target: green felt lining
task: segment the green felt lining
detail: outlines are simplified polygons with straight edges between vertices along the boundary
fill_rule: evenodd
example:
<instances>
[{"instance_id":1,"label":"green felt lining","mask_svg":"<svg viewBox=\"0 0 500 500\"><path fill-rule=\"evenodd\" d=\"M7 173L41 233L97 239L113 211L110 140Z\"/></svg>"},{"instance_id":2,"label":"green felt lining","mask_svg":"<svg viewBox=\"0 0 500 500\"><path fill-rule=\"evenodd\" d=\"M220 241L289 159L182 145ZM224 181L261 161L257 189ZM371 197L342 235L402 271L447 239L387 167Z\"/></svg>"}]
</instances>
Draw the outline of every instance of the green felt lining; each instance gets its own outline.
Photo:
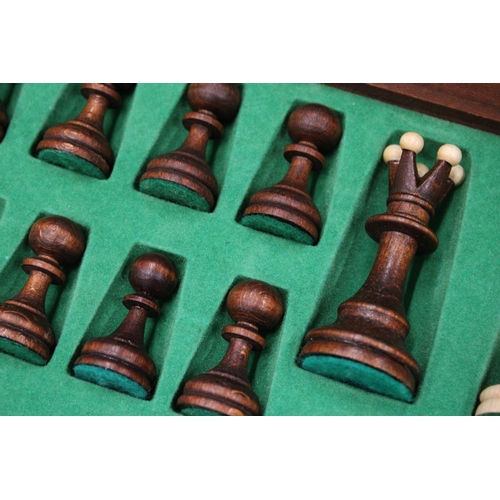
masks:
<instances>
[{"instance_id":1,"label":"green felt lining","mask_svg":"<svg viewBox=\"0 0 500 500\"><path fill-rule=\"evenodd\" d=\"M265 232L291 240L310 245L313 245L314 241L309 234L293 225L270 216L259 214L251 214L243 217L241 221L242 224L253 229Z\"/></svg>"},{"instance_id":2,"label":"green felt lining","mask_svg":"<svg viewBox=\"0 0 500 500\"><path fill-rule=\"evenodd\" d=\"M44 161L67 169L82 174L100 179L105 179L106 177L100 169L91 163L77 156L66 152L53 149L44 149L38 153L38 158Z\"/></svg>"},{"instance_id":3,"label":"green felt lining","mask_svg":"<svg viewBox=\"0 0 500 500\"><path fill-rule=\"evenodd\" d=\"M473 415L480 389L500 381L500 308L492 307L500 293L500 256L500 212L491 209L500 203L500 170L496 167L500 137L318 84L244 84L242 105L234 121L228 124L220 141L211 141L210 166L221 190L215 212L208 215L142 194L138 182L144 165L155 155L177 148L187 134L181 118L189 110L185 84L139 84L120 109L106 111L111 126L104 129L117 158L111 177L103 182L44 164L32 155L38 141L49 126L74 118L86 104L77 84L16 84L9 103L10 131L0 145L0 198L6 202L0 217L0 302L15 295L27 280L20 263L33 254L26 241L29 228L40 215L61 214L88 228L89 242L82 262L68 271L66 284L48 289L59 293L47 308L59 343L48 366L38 366L1 354L0 379L10 381L0 388L0 415L178 415L175 399L187 378L217 365L228 346L220 332L231 320L224 306L229 287L238 280L252 278L267 281L288 295L284 322L266 337L266 347L249 363L249 379L266 415ZM386 211L388 171L380 156L386 145L396 142L409 129L423 134L425 145L417 160L431 166L441 143L456 143L462 150L466 181L448 195L428 224L438 235L440 246L431 256L415 256L406 284L405 305L411 330L405 341L409 353L419 362L422 375L413 404L332 381L299 368L295 360L307 330L334 322L338 305L359 290L373 264L378 248L363 229L367 217ZM112 332L127 314L120 300L133 290L127 280L127 266L142 251L159 251L184 263L177 293L163 304L159 319L148 319L145 344L159 371L154 396L147 401L74 379L72 364L86 340ZM296 106L314 101L332 108L340 115L344 131L337 148L327 156L324 169L311 175L310 194L323 220L319 244L309 245L249 230L237 221L252 194L281 180L289 167L282 150L291 142L284 121Z\"/></svg>"},{"instance_id":4,"label":"green felt lining","mask_svg":"<svg viewBox=\"0 0 500 500\"><path fill-rule=\"evenodd\" d=\"M46 360L35 352L21 344L17 342L4 338L0 338L0 351L7 353L19 359L38 365L44 365L48 362Z\"/></svg>"},{"instance_id":5,"label":"green felt lining","mask_svg":"<svg viewBox=\"0 0 500 500\"><path fill-rule=\"evenodd\" d=\"M407 386L385 373L363 364L346 359L333 356L317 355L310 355L301 360L301 366L306 370L368 390L410 403L413 399L413 395Z\"/></svg>"},{"instance_id":6,"label":"green felt lining","mask_svg":"<svg viewBox=\"0 0 500 500\"><path fill-rule=\"evenodd\" d=\"M110 370L95 366L83 364L79 364L73 367L74 374L77 378L111 389L142 399L146 399L148 395L147 391L140 385L134 381L123 375Z\"/></svg>"},{"instance_id":7,"label":"green felt lining","mask_svg":"<svg viewBox=\"0 0 500 500\"><path fill-rule=\"evenodd\" d=\"M206 212L210 212L210 206L205 198L187 187L168 181L160 179L144 179L140 184L140 190L145 193L155 197L159 198L202 211Z\"/></svg>"}]
</instances>

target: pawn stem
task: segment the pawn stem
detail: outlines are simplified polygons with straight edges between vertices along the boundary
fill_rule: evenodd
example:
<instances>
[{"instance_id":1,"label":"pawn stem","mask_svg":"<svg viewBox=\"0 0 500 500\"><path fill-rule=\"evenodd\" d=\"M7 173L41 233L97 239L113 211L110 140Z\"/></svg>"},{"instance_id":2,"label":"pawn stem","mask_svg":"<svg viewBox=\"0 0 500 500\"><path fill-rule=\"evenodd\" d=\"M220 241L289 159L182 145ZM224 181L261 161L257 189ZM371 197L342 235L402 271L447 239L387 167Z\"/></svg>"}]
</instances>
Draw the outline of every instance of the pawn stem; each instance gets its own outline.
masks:
<instances>
[{"instance_id":1,"label":"pawn stem","mask_svg":"<svg viewBox=\"0 0 500 500\"><path fill-rule=\"evenodd\" d=\"M155 300L164 300L171 296L177 287L178 281L177 270L174 263L168 258L156 253L146 253L135 260L129 270L129 280L136 293L125 296L122 302L130 311L118 328L106 337L94 338L85 343L80 355L74 363L73 370L76 377L142 399L150 398L156 377L156 365L146 351L144 344L144 333L147 317L158 317L160 309Z\"/></svg>"},{"instance_id":2,"label":"pawn stem","mask_svg":"<svg viewBox=\"0 0 500 500\"><path fill-rule=\"evenodd\" d=\"M189 132L187 137L183 144L176 150L153 159L146 167L146 171L142 176L140 182L140 190L147 194L202 211L208 212L213 210L218 196L218 187L217 182L206 160L206 150L209 140L219 140L224 130L223 124L232 120L238 111L241 101L241 96L238 86L234 84L198 83L189 84L187 99L189 104L193 111L184 115L182 123Z\"/></svg>"},{"instance_id":3,"label":"pawn stem","mask_svg":"<svg viewBox=\"0 0 500 500\"><path fill-rule=\"evenodd\" d=\"M71 220L60 216L49 216L38 220L32 227L29 233L29 244L37 256L36 258L27 258L23 261L22 268L30 276L22 290L13 298L0 305L0 350L19 358L40 365L46 364L51 357L55 347L56 339L45 310L45 299L50 284L61 285L66 277L60 266L72 267L81 259L86 245L86 238L81 228Z\"/></svg>"},{"instance_id":4,"label":"pawn stem","mask_svg":"<svg viewBox=\"0 0 500 500\"><path fill-rule=\"evenodd\" d=\"M319 104L309 104L298 108L291 114L288 123L288 132L294 143L286 147L284 151L285 159L290 162L289 170L281 182L255 193L251 198L241 220L243 225L289 239L311 245L318 241L321 224L321 216L308 191L308 180L312 169L321 170L325 161L323 154L330 153L340 140L341 127L337 117L331 109Z\"/></svg>"},{"instance_id":5,"label":"pawn stem","mask_svg":"<svg viewBox=\"0 0 500 500\"><path fill-rule=\"evenodd\" d=\"M177 401L178 408L186 415L205 415L210 414L234 416L256 416L261 414L260 403L248 380L247 367L252 350L261 350L265 345L264 332L271 331L281 322L283 315L283 305L281 297L275 288L263 282L255 280L246 280L233 287L228 295L226 305L231 318L237 323L223 328L222 335L230 344L222 361L213 369L188 381L183 388L183 392Z\"/></svg>"}]
</instances>

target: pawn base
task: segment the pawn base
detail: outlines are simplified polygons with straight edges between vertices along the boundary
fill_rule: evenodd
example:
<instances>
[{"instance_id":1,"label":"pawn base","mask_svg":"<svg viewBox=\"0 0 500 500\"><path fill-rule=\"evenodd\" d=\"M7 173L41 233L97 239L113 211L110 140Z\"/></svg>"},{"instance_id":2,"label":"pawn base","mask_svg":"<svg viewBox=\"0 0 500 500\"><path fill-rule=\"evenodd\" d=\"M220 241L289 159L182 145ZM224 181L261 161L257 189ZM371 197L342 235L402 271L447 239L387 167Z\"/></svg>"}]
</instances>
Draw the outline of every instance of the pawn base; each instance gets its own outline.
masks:
<instances>
[{"instance_id":1,"label":"pawn base","mask_svg":"<svg viewBox=\"0 0 500 500\"><path fill-rule=\"evenodd\" d=\"M206 412L228 416L260 416L260 405L256 395L252 390L248 382L221 371L211 370L205 374L195 377L185 384L182 394L177 401L177 406L184 415L200 415Z\"/></svg>"},{"instance_id":2,"label":"pawn base","mask_svg":"<svg viewBox=\"0 0 500 500\"><path fill-rule=\"evenodd\" d=\"M76 377L83 380L120 392L142 399L147 399L149 394L141 385L129 378L117 372L94 365L83 364L79 364L74 366L73 370Z\"/></svg>"},{"instance_id":3,"label":"pawn base","mask_svg":"<svg viewBox=\"0 0 500 500\"><path fill-rule=\"evenodd\" d=\"M243 216L241 222L244 226L290 240L309 245L313 245L315 241L314 237L300 228L288 222L269 215L259 214Z\"/></svg>"},{"instance_id":4,"label":"pawn base","mask_svg":"<svg viewBox=\"0 0 500 500\"><path fill-rule=\"evenodd\" d=\"M169 201L201 211L210 212L212 208L209 202L201 195L185 186L166 180L149 178L151 179L143 179L140 184L140 191L151 196Z\"/></svg>"},{"instance_id":5,"label":"pawn base","mask_svg":"<svg viewBox=\"0 0 500 500\"><path fill-rule=\"evenodd\" d=\"M10 355L27 362L38 365L43 366L49 361L35 351L20 343L9 339L0 337L0 351Z\"/></svg>"},{"instance_id":6,"label":"pawn base","mask_svg":"<svg viewBox=\"0 0 500 500\"><path fill-rule=\"evenodd\" d=\"M67 152L54 149L44 149L38 155L39 159L48 163L82 174L100 179L105 179L106 175L98 168L93 164L83 158Z\"/></svg>"}]
</instances>

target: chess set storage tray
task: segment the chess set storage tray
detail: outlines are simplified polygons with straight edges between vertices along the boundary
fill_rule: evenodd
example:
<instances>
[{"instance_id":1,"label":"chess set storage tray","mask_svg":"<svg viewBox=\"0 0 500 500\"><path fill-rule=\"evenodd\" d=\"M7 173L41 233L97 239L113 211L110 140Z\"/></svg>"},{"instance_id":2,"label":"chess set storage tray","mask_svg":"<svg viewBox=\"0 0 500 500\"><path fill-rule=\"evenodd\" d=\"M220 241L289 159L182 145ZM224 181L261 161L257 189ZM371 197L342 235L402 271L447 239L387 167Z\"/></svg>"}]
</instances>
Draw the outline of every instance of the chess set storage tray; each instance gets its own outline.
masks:
<instances>
[{"instance_id":1,"label":"chess set storage tray","mask_svg":"<svg viewBox=\"0 0 500 500\"><path fill-rule=\"evenodd\" d=\"M0 415L179 415L174 404L186 380L215 366L227 348L220 329L231 322L223 304L230 287L246 277L266 281L281 290L287 310L278 330L268 335L266 349L251 358L249 376L265 415L472 415L481 389L500 380L500 306L500 260L499 136L319 84L243 84L241 109L218 143L209 146L208 158L221 191L214 212L204 213L139 192L138 182L149 160L178 147L187 134L180 121L189 108L184 84L138 84L119 109L107 113L104 127L117 158L110 178L102 181L43 162L34 156L36 145L48 127L75 117L85 104L78 84L2 84L0 94L11 120L0 150L0 301L13 297L28 277L20 267L23 259L34 255L26 240L31 225L44 214L64 215L83 226L89 241L80 265L70 271L64 287L50 287L46 308L57 338L57 346L47 366L37 366L0 352ZM338 305L359 289L371 269L378 245L365 234L364 223L369 216L385 212L389 171L381 159L382 150L408 130L419 132L427 143L418 158L431 168L439 145L452 142L462 149L466 180L440 206L430 224L441 242L435 254L415 257L407 282L405 300L411 331L405 343L423 371L414 403L408 404L299 369L295 361L306 331L334 321ZM86 340L112 332L127 313L120 300L132 290L126 275L135 257L150 250L170 257L179 269L180 287L171 300L164 303L159 321L149 320L145 343L158 369L158 378L151 400L142 400L74 378L71 367ZM324 170L312 174L309 190L324 220L318 245L310 246L247 228L239 222L251 194L282 179L289 165L281 154L289 142L285 119L296 106L312 102L326 105L337 112L344 131L338 147L327 157Z\"/></svg>"}]
</instances>

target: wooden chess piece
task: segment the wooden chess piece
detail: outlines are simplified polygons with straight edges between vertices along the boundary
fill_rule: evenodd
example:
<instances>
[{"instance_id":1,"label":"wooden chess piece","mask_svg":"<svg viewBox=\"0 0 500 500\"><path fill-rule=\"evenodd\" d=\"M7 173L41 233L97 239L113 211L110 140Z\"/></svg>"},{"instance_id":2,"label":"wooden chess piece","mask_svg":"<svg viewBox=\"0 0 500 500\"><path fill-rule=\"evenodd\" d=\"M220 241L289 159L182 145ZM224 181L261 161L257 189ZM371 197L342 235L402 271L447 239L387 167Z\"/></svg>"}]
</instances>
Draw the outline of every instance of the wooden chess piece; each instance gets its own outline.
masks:
<instances>
[{"instance_id":1,"label":"wooden chess piece","mask_svg":"<svg viewBox=\"0 0 500 500\"><path fill-rule=\"evenodd\" d=\"M283 316L283 303L280 295L275 288L261 281L253 280L246 280L233 287L227 296L226 307L231 317L236 321L235 325L225 326L222 331L223 338L229 342L229 347L222 361L213 369L188 381L184 386L182 394L177 401L177 406L185 415L199 415L216 414L232 416L256 416L261 414L260 403L249 382L247 374L247 366L252 350L260 350L265 346L264 331L271 331L280 323Z\"/></svg>"},{"instance_id":2,"label":"wooden chess piece","mask_svg":"<svg viewBox=\"0 0 500 500\"><path fill-rule=\"evenodd\" d=\"M1 100L0 101L0 142L2 141L5 135L7 127L9 123L9 121L7 113L5 108Z\"/></svg>"},{"instance_id":3,"label":"wooden chess piece","mask_svg":"<svg viewBox=\"0 0 500 500\"><path fill-rule=\"evenodd\" d=\"M463 179L463 168L457 164L461 161L461 152L457 147L449 144L440 148L433 168L419 178L416 165L416 155L423 147L423 137L413 132L408 132L401 137L400 146L390 145L384 152L384 159L389 165L390 192L387 202L387 213L368 218L365 228L369 235L379 243L378 253L373 267L365 283L357 293L339 306L337 319L333 324L315 329L307 333L297 361L301 368L335 379L350 383L368 390L408 402L412 402L420 370L417 362L406 350L404 341L410 329L404 310L403 295L406 277L415 254L431 253L437 249L438 239L428 227L428 223L436 208L455 183L459 184Z\"/></svg>"},{"instance_id":4,"label":"wooden chess piece","mask_svg":"<svg viewBox=\"0 0 500 500\"><path fill-rule=\"evenodd\" d=\"M102 179L109 177L114 163L114 154L103 130L104 117L108 108L118 108L122 102L120 91L125 92L130 90L132 84L90 83L84 83L81 89L82 95L88 100L82 111L76 118L54 126L46 130L42 139L37 146L36 153L41 160L90 176Z\"/></svg>"},{"instance_id":5,"label":"wooden chess piece","mask_svg":"<svg viewBox=\"0 0 500 500\"><path fill-rule=\"evenodd\" d=\"M218 194L218 187L217 182L206 160L206 150L209 139L218 140L222 136L224 129L222 124L231 121L238 111L241 101L240 90L236 84L207 83L191 83L188 88L187 98L190 106L194 111L184 115L182 122L184 126L189 132L185 141L177 150L160 156L150 161L140 181L140 190L147 194L199 210L208 212L213 210Z\"/></svg>"},{"instance_id":6,"label":"wooden chess piece","mask_svg":"<svg viewBox=\"0 0 500 500\"><path fill-rule=\"evenodd\" d=\"M135 260L129 270L129 280L136 293L125 296L122 302L130 311L116 330L108 336L92 339L86 342L73 367L75 377L146 400L151 395L156 376L156 365L146 351L144 344L145 325L148 317L157 318L160 313L160 308L154 300L164 300L172 295L178 285L178 273L175 265L168 257L155 253L145 253Z\"/></svg>"},{"instance_id":7,"label":"wooden chess piece","mask_svg":"<svg viewBox=\"0 0 500 500\"><path fill-rule=\"evenodd\" d=\"M29 244L37 256L36 258L26 258L22 264L22 269L30 275L25 285L16 296L0 305L0 349L21 359L40 365L46 364L51 357L55 347L56 339L45 310L45 299L50 284L61 285L66 277L60 266L74 266L82 257L86 244L86 238L81 228L71 220L60 216L49 216L40 219L33 225L29 233Z\"/></svg>"},{"instance_id":8,"label":"wooden chess piece","mask_svg":"<svg viewBox=\"0 0 500 500\"><path fill-rule=\"evenodd\" d=\"M312 245L318 241L321 224L321 216L308 191L308 181L311 170L321 170L325 161L324 154L330 153L340 140L341 128L338 118L332 110L320 104L309 104L295 109L288 121L288 132L294 143L285 147L284 156L290 163L289 170L281 182L255 193L251 198L241 220L243 225L289 239Z\"/></svg>"},{"instance_id":9,"label":"wooden chess piece","mask_svg":"<svg viewBox=\"0 0 500 500\"><path fill-rule=\"evenodd\" d=\"M488 387L482 391L479 397L480 403L475 412L475 416L485 416L500 415L500 384L496 384Z\"/></svg>"}]
</instances>

